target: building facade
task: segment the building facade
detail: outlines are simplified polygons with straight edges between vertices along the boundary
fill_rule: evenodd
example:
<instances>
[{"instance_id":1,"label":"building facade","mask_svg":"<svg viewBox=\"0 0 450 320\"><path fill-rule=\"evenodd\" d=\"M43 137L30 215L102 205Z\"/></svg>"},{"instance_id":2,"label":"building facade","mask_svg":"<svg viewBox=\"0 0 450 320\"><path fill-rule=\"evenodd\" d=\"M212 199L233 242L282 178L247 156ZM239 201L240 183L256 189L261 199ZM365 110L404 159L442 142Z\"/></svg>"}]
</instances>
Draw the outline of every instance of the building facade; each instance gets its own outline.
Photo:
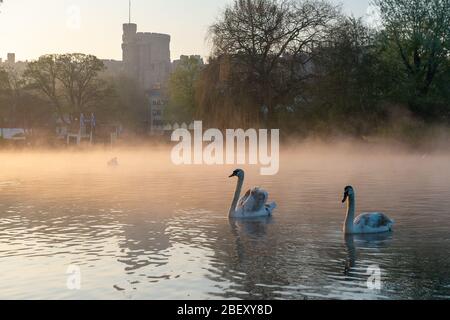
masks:
<instances>
[{"instance_id":1,"label":"building facade","mask_svg":"<svg viewBox=\"0 0 450 320\"><path fill-rule=\"evenodd\" d=\"M168 101L167 97L163 90L159 89L160 88L156 88L147 91L147 96L149 101L148 118L147 123L148 121L148 132L152 135L156 135L163 134L165 125L164 116L164 112L167 105Z\"/></svg>"}]
</instances>

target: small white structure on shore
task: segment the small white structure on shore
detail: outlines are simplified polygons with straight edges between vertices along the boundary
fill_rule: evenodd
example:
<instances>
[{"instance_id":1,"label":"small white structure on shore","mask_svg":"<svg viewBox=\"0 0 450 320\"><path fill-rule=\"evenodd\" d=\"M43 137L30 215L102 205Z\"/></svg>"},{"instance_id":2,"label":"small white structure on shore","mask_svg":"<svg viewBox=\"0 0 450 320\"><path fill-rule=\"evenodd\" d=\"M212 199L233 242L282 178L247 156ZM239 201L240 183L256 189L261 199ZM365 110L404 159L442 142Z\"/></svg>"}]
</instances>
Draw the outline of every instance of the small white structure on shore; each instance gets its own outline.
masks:
<instances>
[{"instance_id":1,"label":"small white structure on shore","mask_svg":"<svg viewBox=\"0 0 450 320\"><path fill-rule=\"evenodd\" d=\"M178 129L184 129L192 131L195 129L194 124L193 122L189 124L183 123L180 125L177 123L172 124L174 125L169 124L169 123L164 126L164 131L166 134Z\"/></svg>"},{"instance_id":2,"label":"small white structure on shore","mask_svg":"<svg viewBox=\"0 0 450 320\"><path fill-rule=\"evenodd\" d=\"M19 128L0 128L0 139L9 140L16 140L14 141L22 140L26 140L26 134L25 129Z\"/></svg>"},{"instance_id":3,"label":"small white structure on shore","mask_svg":"<svg viewBox=\"0 0 450 320\"><path fill-rule=\"evenodd\" d=\"M96 119L93 112L89 118L85 117L83 113L80 116L79 123L79 127L77 126L78 131L72 131L67 133L67 145L69 145L74 138L76 140L76 144L79 145L81 144L82 140L88 140L91 145L93 143L95 127L96 127Z\"/></svg>"}]
</instances>

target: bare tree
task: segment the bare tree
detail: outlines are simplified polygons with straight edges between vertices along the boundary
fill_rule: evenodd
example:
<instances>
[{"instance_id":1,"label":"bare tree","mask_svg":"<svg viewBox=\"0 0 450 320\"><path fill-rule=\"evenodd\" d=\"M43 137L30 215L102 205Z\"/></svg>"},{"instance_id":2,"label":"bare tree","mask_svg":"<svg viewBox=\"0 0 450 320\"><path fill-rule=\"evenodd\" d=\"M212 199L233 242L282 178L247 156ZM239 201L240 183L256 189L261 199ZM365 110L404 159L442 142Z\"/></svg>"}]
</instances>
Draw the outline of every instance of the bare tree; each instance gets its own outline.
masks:
<instances>
[{"instance_id":1,"label":"bare tree","mask_svg":"<svg viewBox=\"0 0 450 320\"><path fill-rule=\"evenodd\" d=\"M230 56L235 68L239 71L241 77L254 88L253 93L258 101L269 113L269 118L273 115L277 102L294 90L298 90L300 84L312 74L306 68L312 57L312 47L321 41L327 29L338 15L338 8L325 1L263 0L235 0L233 4L227 7L216 23L210 27L210 33L213 45L213 53L214 57Z\"/></svg>"}]
</instances>

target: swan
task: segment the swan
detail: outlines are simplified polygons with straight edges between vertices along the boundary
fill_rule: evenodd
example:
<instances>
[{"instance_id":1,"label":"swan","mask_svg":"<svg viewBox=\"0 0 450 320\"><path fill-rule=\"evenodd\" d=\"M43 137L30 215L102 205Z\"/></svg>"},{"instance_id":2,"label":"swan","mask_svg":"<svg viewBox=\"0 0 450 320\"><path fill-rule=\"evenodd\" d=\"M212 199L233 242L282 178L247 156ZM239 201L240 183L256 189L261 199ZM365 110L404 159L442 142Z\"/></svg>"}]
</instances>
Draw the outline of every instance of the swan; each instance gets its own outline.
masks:
<instances>
[{"instance_id":1,"label":"swan","mask_svg":"<svg viewBox=\"0 0 450 320\"><path fill-rule=\"evenodd\" d=\"M116 157L112 159L108 162L108 166L111 167L117 167L119 165L118 160L118 158Z\"/></svg>"},{"instance_id":2,"label":"swan","mask_svg":"<svg viewBox=\"0 0 450 320\"><path fill-rule=\"evenodd\" d=\"M390 232L392 231L395 222L385 215L385 214L377 212L369 213L364 213L360 215L355 219L355 205L356 207L355 197L356 197L354 189L352 186L346 186L344 194L344 198L341 203L347 202L348 206L347 214L344 226L344 233L349 235L352 234L372 234Z\"/></svg>"},{"instance_id":3,"label":"swan","mask_svg":"<svg viewBox=\"0 0 450 320\"><path fill-rule=\"evenodd\" d=\"M229 218L241 218L246 219L255 218L270 217L277 206L276 203L267 204L268 196L267 192L259 188L255 188L247 191L245 195L240 199L239 199L242 189L244 181L245 175L244 171L240 169L236 169L228 178L238 177L238 181L234 197L229 213Z\"/></svg>"}]
</instances>

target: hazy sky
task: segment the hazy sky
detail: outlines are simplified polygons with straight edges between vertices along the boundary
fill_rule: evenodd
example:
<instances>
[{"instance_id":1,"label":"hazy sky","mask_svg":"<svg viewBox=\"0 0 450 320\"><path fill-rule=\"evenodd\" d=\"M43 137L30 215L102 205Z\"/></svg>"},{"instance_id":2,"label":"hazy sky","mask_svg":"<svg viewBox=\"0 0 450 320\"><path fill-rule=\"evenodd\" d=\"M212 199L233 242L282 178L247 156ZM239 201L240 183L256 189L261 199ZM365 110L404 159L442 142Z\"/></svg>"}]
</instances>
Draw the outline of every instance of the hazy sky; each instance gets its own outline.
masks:
<instances>
[{"instance_id":1,"label":"hazy sky","mask_svg":"<svg viewBox=\"0 0 450 320\"><path fill-rule=\"evenodd\" d=\"M122 23L128 22L128 0L5 0L0 7L0 58L5 59L7 52L15 52L18 60L34 59L43 54L48 53L81 52L94 54L101 58L121 60L121 47ZM172 59L182 54L200 54L206 57L209 53L209 46L206 40L206 29L216 18L225 5L233 0L132 0L132 22L138 23L138 31L169 33L172 37L171 45ZM369 0L331 0L336 3L342 3L346 12L361 16L366 13Z\"/></svg>"}]
</instances>

